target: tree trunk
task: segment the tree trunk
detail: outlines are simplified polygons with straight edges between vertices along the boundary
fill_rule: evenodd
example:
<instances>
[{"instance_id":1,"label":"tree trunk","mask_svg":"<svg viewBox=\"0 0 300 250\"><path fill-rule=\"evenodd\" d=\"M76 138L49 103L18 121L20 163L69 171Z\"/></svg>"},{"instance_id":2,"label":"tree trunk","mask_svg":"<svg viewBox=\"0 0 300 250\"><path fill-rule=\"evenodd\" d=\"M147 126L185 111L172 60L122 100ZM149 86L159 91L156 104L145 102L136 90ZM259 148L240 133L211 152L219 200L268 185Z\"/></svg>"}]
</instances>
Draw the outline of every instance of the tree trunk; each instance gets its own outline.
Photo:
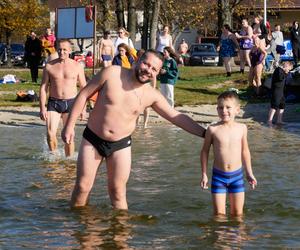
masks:
<instances>
[{"instance_id":1,"label":"tree trunk","mask_svg":"<svg viewBox=\"0 0 300 250\"><path fill-rule=\"evenodd\" d=\"M223 29L224 24L228 24L231 28L232 26L232 14L234 11L233 9L230 5L230 1L228 0L218 0L218 36L220 36L222 32L222 27Z\"/></svg>"},{"instance_id":2,"label":"tree trunk","mask_svg":"<svg viewBox=\"0 0 300 250\"><path fill-rule=\"evenodd\" d=\"M11 38L12 32L10 30L6 30L5 34L6 36L7 53L7 65L9 68L12 67L11 56Z\"/></svg>"},{"instance_id":3,"label":"tree trunk","mask_svg":"<svg viewBox=\"0 0 300 250\"><path fill-rule=\"evenodd\" d=\"M151 49L155 49L156 43L157 30L159 18L160 6L160 0L152 0L152 14L150 30L150 47Z\"/></svg>"},{"instance_id":4,"label":"tree trunk","mask_svg":"<svg viewBox=\"0 0 300 250\"><path fill-rule=\"evenodd\" d=\"M135 0L128 0L128 16L127 29L130 33L130 37L133 42L134 43L135 43L136 35L137 19L136 8L136 4Z\"/></svg>"},{"instance_id":5,"label":"tree trunk","mask_svg":"<svg viewBox=\"0 0 300 250\"><path fill-rule=\"evenodd\" d=\"M100 0L102 1L98 1L100 2L100 6L102 11L102 18L103 18L102 22L103 26L101 27L103 32L107 30L110 30L109 13L110 7L109 0Z\"/></svg>"},{"instance_id":6,"label":"tree trunk","mask_svg":"<svg viewBox=\"0 0 300 250\"><path fill-rule=\"evenodd\" d=\"M148 50L148 44L149 32L150 14L149 10L151 9L151 0L144 0L144 6L143 19L142 36L142 42L141 47L146 50L147 48Z\"/></svg>"},{"instance_id":7,"label":"tree trunk","mask_svg":"<svg viewBox=\"0 0 300 250\"><path fill-rule=\"evenodd\" d=\"M116 0L116 11L118 27L125 27L124 9L124 7L123 0Z\"/></svg>"}]
</instances>

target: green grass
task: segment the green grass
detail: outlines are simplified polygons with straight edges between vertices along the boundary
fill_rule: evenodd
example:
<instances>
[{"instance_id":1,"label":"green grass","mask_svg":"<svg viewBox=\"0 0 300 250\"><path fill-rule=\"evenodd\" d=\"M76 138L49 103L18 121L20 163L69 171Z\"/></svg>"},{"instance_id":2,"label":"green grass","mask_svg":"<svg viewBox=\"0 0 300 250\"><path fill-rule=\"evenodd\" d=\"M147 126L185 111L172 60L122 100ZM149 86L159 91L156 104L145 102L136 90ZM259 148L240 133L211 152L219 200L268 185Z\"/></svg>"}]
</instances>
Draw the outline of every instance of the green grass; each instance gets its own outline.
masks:
<instances>
[{"instance_id":1,"label":"green grass","mask_svg":"<svg viewBox=\"0 0 300 250\"><path fill-rule=\"evenodd\" d=\"M244 103L248 101L252 91L248 86L247 81L247 74L242 75L239 73L235 73L230 77L225 77L225 71L223 67L180 67L180 78L175 86L175 106L190 105L211 104L215 104L217 96L222 92L230 88L235 88L242 92L240 96ZM3 70L0 71L0 78L7 74L11 74L16 75L17 78L20 79L20 83L14 84L0 84L0 106L38 106L38 102L16 102L16 92L20 90L34 90L37 94L39 91L40 81L37 83L32 83L31 81L29 69L11 69ZM91 70L87 70L86 74L91 76ZM41 79L42 69L39 73ZM252 103L258 101L251 99Z\"/></svg>"}]
</instances>

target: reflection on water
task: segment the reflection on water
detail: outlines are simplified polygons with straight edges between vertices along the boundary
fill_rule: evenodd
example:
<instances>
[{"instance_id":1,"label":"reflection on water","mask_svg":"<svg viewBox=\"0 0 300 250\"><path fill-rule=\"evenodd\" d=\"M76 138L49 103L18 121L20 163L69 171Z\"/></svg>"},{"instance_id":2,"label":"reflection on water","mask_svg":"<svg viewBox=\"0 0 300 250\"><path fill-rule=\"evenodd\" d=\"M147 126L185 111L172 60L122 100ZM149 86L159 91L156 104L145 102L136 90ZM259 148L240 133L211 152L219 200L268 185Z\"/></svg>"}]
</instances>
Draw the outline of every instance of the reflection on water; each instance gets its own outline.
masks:
<instances>
[{"instance_id":1,"label":"reflection on water","mask_svg":"<svg viewBox=\"0 0 300 250\"><path fill-rule=\"evenodd\" d=\"M291 123L282 127L272 128L256 125L249 127L249 143L252 155L253 168L258 181L258 188L254 191L246 190L245 216L240 220L228 217L220 218L212 218L212 207L209 191L201 191L199 186L200 174L199 152L203 141L172 126L156 126L146 129L138 129L133 136L133 157L132 170L128 186L128 197L129 211L117 211L111 209L107 191L106 170L102 165L99 169L96 181L90 197L90 205L81 209L71 210L68 205L76 174L76 156L70 159L65 159L62 147L54 154L49 154L44 136L44 128L36 127L0 127L1 146L0 151L0 249L42 249L46 248L55 249L228 249L257 248L261 246L265 248L299 248L300 204L300 193L298 187L300 180L299 168L300 124ZM78 145L83 128L78 127L76 145Z\"/></svg>"},{"instance_id":2,"label":"reflection on water","mask_svg":"<svg viewBox=\"0 0 300 250\"><path fill-rule=\"evenodd\" d=\"M129 222L130 216L127 211L112 211L105 213L98 208L89 206L81 209L76 209L76 215L82 227L79 231L75 231L74 235L80 244L83 249L94 249L98 247L105 249L132 249L127 242L131 236L132 226Z\"/></svg>"}]
</instances>

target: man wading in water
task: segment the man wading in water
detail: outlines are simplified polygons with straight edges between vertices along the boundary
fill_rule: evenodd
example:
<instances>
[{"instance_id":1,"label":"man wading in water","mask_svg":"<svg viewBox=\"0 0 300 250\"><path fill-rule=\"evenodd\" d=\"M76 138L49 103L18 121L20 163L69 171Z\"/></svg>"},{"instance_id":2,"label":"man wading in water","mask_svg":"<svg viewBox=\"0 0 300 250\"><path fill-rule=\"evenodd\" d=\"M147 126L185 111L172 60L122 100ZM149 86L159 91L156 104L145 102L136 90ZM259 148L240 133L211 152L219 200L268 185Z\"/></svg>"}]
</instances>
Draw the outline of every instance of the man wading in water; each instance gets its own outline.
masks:
<instances>
[{"instance_id":1,"label":"man wading in water","mask_svg":"<svg viewBox=\"0 0 300 250\"><path fill-rule=\"evenodd\" d=\"M108 182L108 189L111 201L113 207L119 209L127 209L126 190L126 186L129 176L131 168L131 136L136 126L136 120L140 113L150 106L163 117L172 123L195 135L204 137L206 130L189 117L177 111L170 106L166 100L160 93L147 83L156 78L159 73L162 66L163 59L161 55L153 50L147 50L134 67L130 69L126 69L119 66L113 66L105 68L94 77L85 88L83 88L77 97L65 127L62 133L63 140L67 143L73 141L75 123L89 97L98 91L99 97L96 102L95 106L90 115L87 126L84 131L77 162L77 177L71 200L71 206L76 207L87 205L89 194L93 185L98 167L104 158L106 159Z\"/></svg>"}]
</instances>

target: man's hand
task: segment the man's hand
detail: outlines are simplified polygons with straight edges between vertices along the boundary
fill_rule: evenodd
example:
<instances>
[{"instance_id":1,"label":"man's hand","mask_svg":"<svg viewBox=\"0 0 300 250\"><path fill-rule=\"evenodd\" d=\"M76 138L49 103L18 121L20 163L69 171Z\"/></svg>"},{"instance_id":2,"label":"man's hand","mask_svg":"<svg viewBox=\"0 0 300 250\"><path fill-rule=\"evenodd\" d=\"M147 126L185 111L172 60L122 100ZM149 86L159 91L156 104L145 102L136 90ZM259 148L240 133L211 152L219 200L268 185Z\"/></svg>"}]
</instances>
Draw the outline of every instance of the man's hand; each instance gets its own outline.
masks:
<instances>
[{"instance_id":1,"label":"man's hand","mask_svg":"<svg viewBox=\"0 0 300 250\"><path fill-rule=\"evenodd\" d=\"M75 133L74 129L69 129L65 127L64 127L61 133L61 137L64 142L68 144L72 143L74 141Z\"/></svg>"},{"instance_id":2,"label":"man's hand","mask_svg":"<svg viewBox=\"0 0 300 250\"><path fill-rule=\"evenodd\" d=\"M208 184L207 186L208 182L208 178L206 174L203 174L202 177L200 184L201 188L204 189L208 189Z\"/></svg>"},{"instance_id":3,"label":"man's hand","mask_svg":"<svg viewBox=\"0 0 300 250\"><path fill-rule=\"evenodd\" d=\"M47 112L46 108L44 108L40 110L40 119L44 121L48 120L47 119Z\"/></svg>"}]
</instances>

